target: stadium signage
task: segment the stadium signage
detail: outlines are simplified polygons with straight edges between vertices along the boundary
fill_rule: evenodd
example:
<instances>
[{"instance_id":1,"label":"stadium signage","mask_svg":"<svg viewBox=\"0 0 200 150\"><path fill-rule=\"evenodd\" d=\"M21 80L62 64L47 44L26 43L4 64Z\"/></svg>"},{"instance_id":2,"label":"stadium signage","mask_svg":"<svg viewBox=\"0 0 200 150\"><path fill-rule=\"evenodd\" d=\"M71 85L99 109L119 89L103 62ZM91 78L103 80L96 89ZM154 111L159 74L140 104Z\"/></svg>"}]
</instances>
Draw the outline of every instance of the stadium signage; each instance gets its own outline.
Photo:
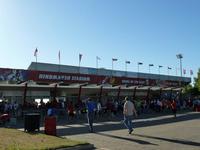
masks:
<instances>
[{"instance_id":1,"label":"stadium signage","mask_svg":"<svg viewBox=\"0 0 200 150\"><path fill-rule=\"evenodd\" d=\"M105 84L118 85L122 85L122 84L130 86L136 85L157 86L155 85L162 86L169 86L176 87L180 85L180 82L176 81L171 81L169 80L160 82L159 80L152 79L136 78L118 77L104 76L92 75L88 74L70 73L54 72L42 71L28 71L28 73L26 73L28 77L28 80L32 80L38 82L50 83L63 81L63 82L67 84L76 83L82 83L87 82L90 84Z\"/></svg>"},{"instance_id":2,"label":"stadium signage","mask_svg":"<svg viewBox=\"0 0 200 150\"><path fill-rule=\"evenodd\" d=\"M145 85L146 83L146 81L144 80L139 80L135 79L137 80L122 80L122 84L132 84L136 85L134 84L139 85L137 84Z\"/></svg>"},{"instance_id":3,"label":"stadium signage","mask_svg":"<svg viewBox=\"0 0 200 150\"><path fill-rule=\"evenodd\" d=\"M67 75L61 75L53 74L55 75L51 74L44 74L42 73L38 75L38 79L41 80L56 80L61 81L59 80L66 81L84 81L89 82L91 80L90 77L84 76Z\"/></svg>"},{"instance_id":4,"label":"stadium signage","mask_svg":"<svg viewBox=\"0 0 200 150\"><path fill-rule=\"evenodd\" d=\"M121 85L123 84L129 86L135 85L160 86L178 87L182 85L186 85L189 83L179 80L161 80L141 78L121 77L116 77L100 75L88 74L73 73L53 72L46 71L28 70L14 69L4 68L0 68L0 82L8 81L8 83L19 83L30 80L41 83L52 83L62 81L67 84L76 83L82 83L87 82L90 84L102 84Z\"/></svg>"}]
</instances>

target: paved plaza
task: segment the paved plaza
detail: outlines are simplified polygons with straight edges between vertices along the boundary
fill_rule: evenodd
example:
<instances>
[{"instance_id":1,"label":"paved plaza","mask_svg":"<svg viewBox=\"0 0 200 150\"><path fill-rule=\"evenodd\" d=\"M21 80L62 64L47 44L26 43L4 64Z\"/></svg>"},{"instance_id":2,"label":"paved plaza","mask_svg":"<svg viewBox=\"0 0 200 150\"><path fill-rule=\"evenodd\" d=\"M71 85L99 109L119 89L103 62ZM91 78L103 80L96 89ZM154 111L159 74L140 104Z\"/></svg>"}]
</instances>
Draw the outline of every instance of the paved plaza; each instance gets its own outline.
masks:
<instances>
[{"instance_id":1,"label":"paved plaza","mask_svg":"<svg viewBox=\"0 0 200 150\"><path fill-rule=\"evenodd\" d=\"M57 127L57 135L59 136L68 138L76 140L86 141L94 145L97 150L134 150L132 149L141 150L200 150L200 112L186 112L177 115L177 118L175 118L171 115L164 114L142 115L138 118L133 121L135 129L131 135L129 135L127 130L122 122L122 117L104 121L95 121L94 126L95 133L89 133L87 124L86 119L81 121L76 121L70 122L63 118L58 120ZM23 131L23 121L18 128ZM44 132L44 127L41 127L39 131Z\"/></svg>"},{"instance_id":2,"label":"paved plaza","mask_svg":"<svg viewBox=\"0 0 200 150\"><path fill-rule=\"evenodd\" d=\"M141 150L153 150L157 149L170 150L168 149L175 150L200 150L200 113L193 112L191 113L179 114L177 118L173 118L173 115L168 115L157 117L150 118L136 119L134 121L135 130L130 136L121 121L110 121L95 123L95 133L88 133L87 123L81 123L64 125L59 125L57 131L58 135L68 138L78 140L88 141L89 143L94 144L95 148L101 150L134 150L132 149Z\"/></svg>"}]
</instances>

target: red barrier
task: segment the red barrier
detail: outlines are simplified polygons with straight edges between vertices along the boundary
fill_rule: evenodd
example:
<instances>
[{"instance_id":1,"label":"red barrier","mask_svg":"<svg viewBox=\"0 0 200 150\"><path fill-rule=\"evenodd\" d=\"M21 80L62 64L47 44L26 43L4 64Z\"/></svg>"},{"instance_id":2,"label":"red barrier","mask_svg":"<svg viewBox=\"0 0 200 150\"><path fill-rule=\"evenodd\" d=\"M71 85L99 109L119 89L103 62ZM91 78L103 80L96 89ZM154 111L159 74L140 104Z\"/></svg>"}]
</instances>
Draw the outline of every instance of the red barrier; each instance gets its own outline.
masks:
<instances>
[{"instance_id":1,"label":"red barrier","mask_svg":"<svg viewBox=\"0 0 200 150\"><path fill-rule=\"evenodd\" d=\"M200 112L200 106L199 104L196 108L196 112Z\"/></svg>"},{"instance_id":2,"label":"red barrier","mask_svg":"<svg viewBox=\"0 0 200 150\"><path fill-rule=\"evenodd\" d=\"M45 134L49 135L53 135L56 136L56 117L46 117L45 120Z\"/></svg>"}]
</instances>

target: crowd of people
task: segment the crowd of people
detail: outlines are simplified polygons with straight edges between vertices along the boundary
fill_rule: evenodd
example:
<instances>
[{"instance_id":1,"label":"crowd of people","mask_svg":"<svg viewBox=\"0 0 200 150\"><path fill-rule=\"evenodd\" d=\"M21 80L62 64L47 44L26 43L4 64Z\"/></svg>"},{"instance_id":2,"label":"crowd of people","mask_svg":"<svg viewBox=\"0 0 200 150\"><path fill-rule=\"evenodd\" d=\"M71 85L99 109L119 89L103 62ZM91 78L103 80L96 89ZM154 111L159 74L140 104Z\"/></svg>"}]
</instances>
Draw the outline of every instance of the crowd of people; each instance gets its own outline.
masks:
<instances>
[{"instance_id":1,"label":"crowd of people","mask_svg":"<svg viewBox=\"0 0 200 150\"><path fill-rule=\"evenodd\" d=\"M132 128L131 120L129 116L132 116L134 114L137 116L146 113L150 113L153 111L158 113L163 111L168 110L172 111L175 118L177 110L182 109L189 108L193 108L195 104L191 100L191 99L180 102L178 99L170 100L164 99L140 100L132 100L131 97L127 97L119 99L107 97L103 98L100 100L91 97L87 97L79 101L73 101L66 98L66 101L55 99L49 101L45 104L42 99L39 104L35 102L31 101L27 101L23 105L19 104L15 101L14 103L10 103L7 101L0 101L0 115L4 114L8 114L13 117L23 117L25 111L36 110L44 117L48 115L63 116L69 121L73 121L82 119L83 121L86 115L87 116L89 127L90 132L93 132L93 128L92 125L95 120L105 119L124 116L124 123L129 130L129 133L131 133L133 129ZM128 110L131 109L131 111Z\"/></svg>"}]
</instances>

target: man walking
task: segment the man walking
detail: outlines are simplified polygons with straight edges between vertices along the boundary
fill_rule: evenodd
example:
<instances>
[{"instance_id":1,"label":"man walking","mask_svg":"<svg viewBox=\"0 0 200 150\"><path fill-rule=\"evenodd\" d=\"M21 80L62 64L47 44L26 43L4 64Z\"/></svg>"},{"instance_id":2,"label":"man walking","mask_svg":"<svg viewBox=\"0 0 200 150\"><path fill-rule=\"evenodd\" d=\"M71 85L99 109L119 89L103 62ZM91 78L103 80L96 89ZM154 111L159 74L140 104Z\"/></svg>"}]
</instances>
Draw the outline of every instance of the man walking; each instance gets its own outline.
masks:
<instances>
[{"instance_id":1,"label":"man walking","mask_svg":"<svg viewBox=\"0 0 200 150\"><path fill-rule=\"evenodd\" d=\"M125 101L123 109L124 119L124 123L127 128L128 128L129 132L130 135L133 131L132 119L133 113L134 113L137 118L137 112L134 105L128 98L129 97L125 97Z\"/></svg>"},{"instance_id":2,"label":"man walking","mask_svg":"<svg viewBox=\"0 0 200 150\"><path fill-rule=\"evenodd\" d=\"M89 126L89 130L91 133L94 132L93 127L93 123L94 117L96 106L94 102L92 101L91 100L89 97L86 103L87 109L87 117Z\"/></svg>"}]
</instances>

